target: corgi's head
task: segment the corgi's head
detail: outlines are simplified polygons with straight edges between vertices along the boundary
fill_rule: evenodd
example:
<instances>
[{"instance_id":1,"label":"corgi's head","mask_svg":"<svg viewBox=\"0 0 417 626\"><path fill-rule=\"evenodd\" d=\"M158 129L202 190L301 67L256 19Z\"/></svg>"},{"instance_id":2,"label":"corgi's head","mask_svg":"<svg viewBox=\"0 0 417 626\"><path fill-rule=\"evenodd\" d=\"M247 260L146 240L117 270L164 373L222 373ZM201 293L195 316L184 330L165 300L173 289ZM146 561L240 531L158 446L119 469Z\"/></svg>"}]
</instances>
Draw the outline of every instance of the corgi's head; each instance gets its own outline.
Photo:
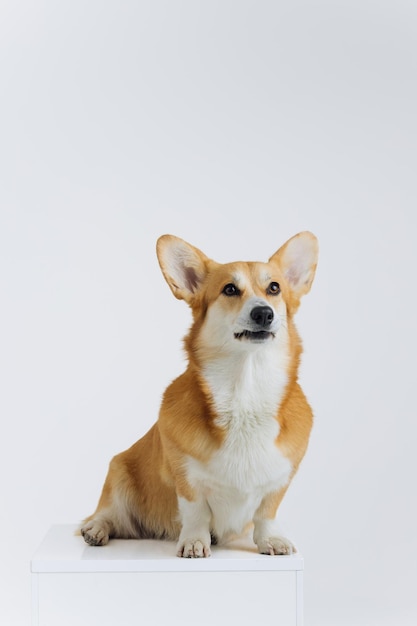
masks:
<instances>
[{"instance_id":1,"label":"corgi's head","mask_svg":"<svg viewBox=\"0 0 417 626\"><path fill-rule=\"evenodd\" d=\"M248 349L270 344L280 338L280 328L285 327L299 305L301 297L309 291L314 277L318 255L318 245L316 237L311 232L301 232L290 239L265 262L236 262L220 264L207 257L204 253L181 239L171 235L165 235L159 238L157 244L157 255L164 276L173 293L177 298L185 300L191 307L194 318L193 331L205 336L205 343L211 345L214 350Z\"/></svg>"}]
</instances>

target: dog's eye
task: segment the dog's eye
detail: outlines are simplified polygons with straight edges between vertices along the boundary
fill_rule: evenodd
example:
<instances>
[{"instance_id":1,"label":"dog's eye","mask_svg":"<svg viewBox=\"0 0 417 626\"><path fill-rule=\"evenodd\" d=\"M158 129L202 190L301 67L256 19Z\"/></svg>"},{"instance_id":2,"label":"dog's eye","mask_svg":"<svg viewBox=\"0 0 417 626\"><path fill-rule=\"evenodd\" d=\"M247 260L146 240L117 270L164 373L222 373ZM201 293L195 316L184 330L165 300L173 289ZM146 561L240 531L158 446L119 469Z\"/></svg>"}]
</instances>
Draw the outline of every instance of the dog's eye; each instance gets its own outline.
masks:
<instances>
[{"instance_id":1,"label":"dog's eye","mask_svg":"<svg viewBox=\"0 0 417 626\"><path fill-rule=\"evenodd\" d=\"M277 295L281 292L279 283L275 282L271 282L266 290L268 295Z\"/></svg>"},{"instance_id":2,"label":"dog's eye","mask_svg":"<svg viewBox=\"0 0 417 626\"><path fill-rule=\"evenodd\" d=\"M227 296L236 296L240 295L240 291L237 287L237 286L232 283L229 283L223 288L222 293L226 295Z\"/></svg>"}]
</instances>

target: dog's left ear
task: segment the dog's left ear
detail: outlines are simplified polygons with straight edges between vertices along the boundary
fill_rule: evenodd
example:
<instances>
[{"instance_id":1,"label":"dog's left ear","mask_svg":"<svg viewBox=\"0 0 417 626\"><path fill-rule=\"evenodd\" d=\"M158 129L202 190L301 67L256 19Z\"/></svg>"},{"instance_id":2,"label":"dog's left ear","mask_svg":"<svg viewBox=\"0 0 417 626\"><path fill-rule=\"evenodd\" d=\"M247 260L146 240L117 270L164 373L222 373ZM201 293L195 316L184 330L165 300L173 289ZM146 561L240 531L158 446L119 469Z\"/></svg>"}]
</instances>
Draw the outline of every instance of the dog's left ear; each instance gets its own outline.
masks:
<instances>
[{"instance_id":1,"label":"dog's left ear","mask_svg":"<svg viewBox=\"0 0 417 626\"><path fill-rule=\"evenodd\" d=\"M278 263L286 278L294 296L295 296L298 303L300 298L310 290L315 274L318 258L318 242L316 237L311 232L305 231L296 235L287 241L268 261Z\"/></svg>"},{"instance_id":2,"label":"dog's left ear","mask_svg":"<svg viewBox=\"0 0 417 626\"><path fill-rule=\"evenodd\" d=\"M201 251L179 238L172 235L162 235L157 242L157 254L159 263L163 274L168 284L176 298L185 300L188 304L192 303L198 290L205 278L207 271L207 266L210 261Z\"/></svg>"}]
</instances>

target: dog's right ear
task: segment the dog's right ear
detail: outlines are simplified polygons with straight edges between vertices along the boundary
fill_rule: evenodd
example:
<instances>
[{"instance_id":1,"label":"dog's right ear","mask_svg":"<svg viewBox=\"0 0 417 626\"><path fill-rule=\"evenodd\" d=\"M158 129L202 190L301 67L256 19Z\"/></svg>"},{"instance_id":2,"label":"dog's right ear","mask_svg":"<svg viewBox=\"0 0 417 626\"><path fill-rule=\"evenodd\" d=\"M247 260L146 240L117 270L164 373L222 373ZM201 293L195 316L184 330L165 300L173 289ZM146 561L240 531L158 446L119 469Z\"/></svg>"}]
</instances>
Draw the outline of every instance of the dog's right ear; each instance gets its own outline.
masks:
<instances>
[{"instance_id":1,"label":"dog's right ear","mask_svg":"<svg viewBox=\"0 0 417 626\"><path fill-rule=\"evenodd\" d=\"M179 299L183 299L189 304L193 303L194 298L206 276L209 259L201 251L179 238L172 235L162 235L157 242L157 254L159 263L164 276L175 297Z\"/></svg>"}]
</instances>

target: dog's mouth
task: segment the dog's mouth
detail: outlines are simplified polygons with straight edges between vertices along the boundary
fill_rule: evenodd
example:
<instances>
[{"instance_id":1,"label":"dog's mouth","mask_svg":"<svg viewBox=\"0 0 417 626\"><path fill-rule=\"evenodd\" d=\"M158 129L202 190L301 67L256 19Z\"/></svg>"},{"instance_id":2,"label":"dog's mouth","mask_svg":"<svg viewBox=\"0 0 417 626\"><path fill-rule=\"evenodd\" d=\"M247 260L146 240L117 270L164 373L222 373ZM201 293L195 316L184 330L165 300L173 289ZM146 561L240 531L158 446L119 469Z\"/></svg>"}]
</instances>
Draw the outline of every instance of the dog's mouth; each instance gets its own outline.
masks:
<instances>
[{"instance_id":1,"label":"dog's mouth","mask_svg":"<svg viewBox=\"0 0 417 626\"><path fill-rule=\"evenodd\" d=\"M239 340L246 340L254 342L263 342L271 338L272 340L275 336L275 334L269 331L253 331L245 330L234 334L234 337Z\"/></svg>"}]
</instances>

